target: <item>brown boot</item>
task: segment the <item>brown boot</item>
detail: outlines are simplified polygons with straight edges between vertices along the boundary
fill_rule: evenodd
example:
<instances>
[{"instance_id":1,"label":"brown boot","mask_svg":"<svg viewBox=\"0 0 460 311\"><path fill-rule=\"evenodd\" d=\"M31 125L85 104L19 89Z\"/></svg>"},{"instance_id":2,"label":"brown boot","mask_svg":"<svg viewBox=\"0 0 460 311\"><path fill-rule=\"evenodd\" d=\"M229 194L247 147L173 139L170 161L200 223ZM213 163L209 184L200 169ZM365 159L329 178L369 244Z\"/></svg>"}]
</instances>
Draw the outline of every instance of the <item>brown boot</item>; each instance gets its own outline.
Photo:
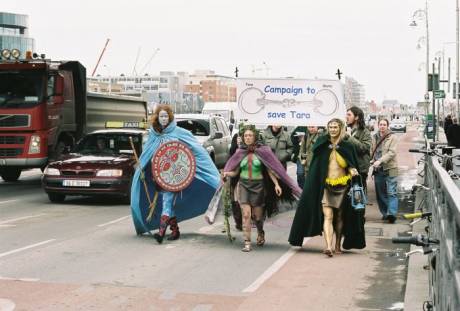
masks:
<instances>
[{"instance_id":1,"label":"brown boot","mask_svg":"<svg viewBox=\"0 0 460 311\"><path fill-rule=\"evenodd\" d=\"M169 223L169 216L165 215L162 215L160 219L160 224L158 233L156 233L155 232L154 237L160 245L162 243Z\"/></svg>"},{"instance_id":2,"label":"brown boot","mask_svg":"<svg viewBox=\"0 0 460 311\"><path fill-rule=\"evenodd\" d=\"M172 231L170 235L168 236L167 240L175 240L179 239L180 235L180 233L176 217L172 217L169 221L170 229Z\"/></svg>"}]
</instances>

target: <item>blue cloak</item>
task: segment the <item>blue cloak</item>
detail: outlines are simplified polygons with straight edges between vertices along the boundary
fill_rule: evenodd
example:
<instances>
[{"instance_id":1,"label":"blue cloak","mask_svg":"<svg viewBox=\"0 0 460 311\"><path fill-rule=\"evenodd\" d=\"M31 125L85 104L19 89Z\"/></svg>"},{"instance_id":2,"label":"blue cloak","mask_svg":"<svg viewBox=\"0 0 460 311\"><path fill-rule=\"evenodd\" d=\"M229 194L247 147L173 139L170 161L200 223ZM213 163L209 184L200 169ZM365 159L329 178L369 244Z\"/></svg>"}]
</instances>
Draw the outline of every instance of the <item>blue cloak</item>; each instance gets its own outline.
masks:
<instances>
[{"instance_id":1,"label":"blue cloak","mask_svg":"<svg viewBox=\"0 0 460 311\"><path fill-rule=\"evenodd\" d=\"M173 140L177 140L185 144L190 148L194 155L196 160L196 174L191 184L185 189L177 193L175 203L173 208L178 221L189 219L197 216L203 214L206 210L214 194L220 183L220 175L208 153L190 132L177 126L176 122L172 121L160 134L152 128L149 131L149 136L143 147L143 150L139 160L140 164L137 168L133 177L131 192L131 208L132 216L136 232L139 235L158 228L160 220L162 208L162 194L158 195L158 199L156 205L154 215L148 223L146 219L149 212L149 204L143 183L140 177L141 170L143 170L151 200L153 200L156 189L154 180L152 176L151 164L151 160L154 154L161 144Z\"/></svg>"}]
</instances>

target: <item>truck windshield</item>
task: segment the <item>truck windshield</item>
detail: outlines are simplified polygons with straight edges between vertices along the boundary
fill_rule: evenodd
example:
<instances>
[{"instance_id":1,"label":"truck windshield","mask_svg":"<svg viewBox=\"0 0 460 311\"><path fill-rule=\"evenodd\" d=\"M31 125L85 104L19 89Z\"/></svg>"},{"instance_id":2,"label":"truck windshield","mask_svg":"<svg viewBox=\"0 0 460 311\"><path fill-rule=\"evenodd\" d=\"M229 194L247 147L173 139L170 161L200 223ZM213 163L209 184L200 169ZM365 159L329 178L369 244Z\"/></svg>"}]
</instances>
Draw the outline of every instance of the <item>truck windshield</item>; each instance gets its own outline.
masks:
<instances>
[{"instance_id":1,"label":"truck windshield","mask_svg":"<svg viewBox=\"0 0 460 311\"><path fill-rule=\"evenodd\" d=\"M0 108L22 108L33 107L42 101L43 96L45 76L44 73L38 72L0 72Z\"/></svg>"}]
</instances>

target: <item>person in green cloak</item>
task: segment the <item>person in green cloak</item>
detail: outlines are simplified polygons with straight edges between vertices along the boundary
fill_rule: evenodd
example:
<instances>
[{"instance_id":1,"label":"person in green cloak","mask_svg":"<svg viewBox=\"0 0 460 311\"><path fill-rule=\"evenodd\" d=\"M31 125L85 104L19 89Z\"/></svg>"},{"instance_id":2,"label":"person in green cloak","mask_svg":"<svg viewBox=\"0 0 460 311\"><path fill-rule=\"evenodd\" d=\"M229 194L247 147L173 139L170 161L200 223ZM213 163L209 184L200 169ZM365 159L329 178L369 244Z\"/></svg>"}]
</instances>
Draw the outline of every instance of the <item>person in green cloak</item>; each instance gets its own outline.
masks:
<instances>
[{"instance_id":1,"label":"person in green cloak","mask_svg":"<svg viewBox=\"0 0 460 311\"><path fill-rule=\"evenodd\" d=\"M326 245L324 252L328 257L332 257L334 253L338 254L342 252L341 248L342 234L344 238L342 248L347 249L356 248L361 249L365 247L364 226L364 210L354 210L347 195L352 177L358 176L358 162L355 147L345 139L345 125L342 120L334 118L327 123L327 134L318 138L313 148L313 155L307 177L292 225L289 237L289 243L294 246L302 246L304 237L310 237L324 234ZM334 231L336 236L335 248L333 250L333 239Z\"/></svg>"}]
</instances>

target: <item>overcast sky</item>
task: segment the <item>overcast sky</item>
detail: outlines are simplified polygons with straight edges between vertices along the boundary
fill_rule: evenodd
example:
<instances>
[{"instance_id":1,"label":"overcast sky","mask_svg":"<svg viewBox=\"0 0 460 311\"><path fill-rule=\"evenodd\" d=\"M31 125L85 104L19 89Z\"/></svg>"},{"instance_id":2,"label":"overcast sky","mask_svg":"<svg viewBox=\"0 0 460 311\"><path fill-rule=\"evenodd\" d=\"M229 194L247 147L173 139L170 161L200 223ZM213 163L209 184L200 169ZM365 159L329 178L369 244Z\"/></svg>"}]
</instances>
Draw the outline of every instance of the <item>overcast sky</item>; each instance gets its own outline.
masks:
<instances>
[{"instance_id":1,"label":"overcast sky","mask_svg":"<svg viewBox=\"0 0 460 311\"><path fill-rule=\"evenodd\" d=\"M137 51L142 48L136 70L141 70L158 47L160 50L145 71L157 74L160 70L191 71L195 69L211 69L222 75L233 75L234 67L238 66L242 77L251 77L253 65L258 76L266 78L267 70L256 70L268 65L270 77L293 77L336 79L335 73L338 68L365 86L366 98L380 102L384 99L397 99L406 104L414 104L423 98L425 87L425 48L416 49L418 39L425 35L424 22L420 21L420 27L409 27L414 11L424 8L425 0L282 0L136 0L124 1L82 0L74 1L52 0L23 0L19 1L1 1L0 11L29 14L30 35L36 39L36 51L54 59L80 60L91 74L107 38L112 39L96 73L104 75L129 74L133 72ZM442 43L455 41L455 0L429 0L430 44L430 57L432 62L436 52L444 48L446 57L452 57L452 71L455 67L455 45Z\"/></svg>"}]
</instances>

